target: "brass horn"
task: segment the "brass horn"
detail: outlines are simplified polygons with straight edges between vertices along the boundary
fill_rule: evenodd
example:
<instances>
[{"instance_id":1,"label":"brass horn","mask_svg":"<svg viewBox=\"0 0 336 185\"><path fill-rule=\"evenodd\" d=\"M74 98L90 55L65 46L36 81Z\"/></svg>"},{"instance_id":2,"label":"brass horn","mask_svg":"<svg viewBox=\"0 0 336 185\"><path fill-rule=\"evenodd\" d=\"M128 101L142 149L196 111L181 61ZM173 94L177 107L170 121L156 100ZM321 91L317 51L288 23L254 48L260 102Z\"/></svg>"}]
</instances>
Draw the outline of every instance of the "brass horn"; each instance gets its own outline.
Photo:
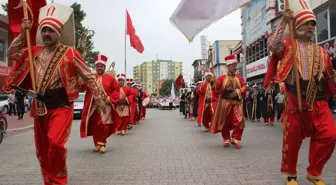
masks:
<instances>
[{"instance_id":1,"label":"brass horn","mask_svg":"<svg viewBox=\"0 0 336 185\"><path fill-rule=\"evenodd\" d=\"M78 48L81 49L82 53L82 57L85 59L87 53L87 49L91 47L93 44L92 42L91 45L87 46L87 41L88 37L93 37L95 33L93 30L90 30L86 29L81 33L76 33L81 35L80 36L80 37L77 44Z\"/></svg>"}]
</instances>

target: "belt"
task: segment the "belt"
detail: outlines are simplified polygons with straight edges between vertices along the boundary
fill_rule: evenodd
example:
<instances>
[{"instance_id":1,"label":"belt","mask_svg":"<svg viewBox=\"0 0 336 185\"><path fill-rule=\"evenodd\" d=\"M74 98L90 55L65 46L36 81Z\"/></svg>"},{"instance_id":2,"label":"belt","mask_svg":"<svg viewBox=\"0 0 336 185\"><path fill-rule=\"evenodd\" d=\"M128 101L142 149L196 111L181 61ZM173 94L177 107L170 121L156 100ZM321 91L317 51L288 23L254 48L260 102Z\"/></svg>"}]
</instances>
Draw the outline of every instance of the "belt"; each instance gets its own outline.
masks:
<instances>
[{"instance_id":1,"label":"belt","mask_svg":"<svg viewBox=\"0 0 336 185\"><path fill-rule=\"evenodd\" d=\"M67 98L67 94L66 93L65 88L58 88L54 89L50 89L46 91L44 95L40 96L41 97L37 98L45 104L47 108L57 108L69 106L69 102Z\"/></svg>"},{"instance_id":2,"label":"belt","mask_svg":"<svg viewBox=\"0 0 336 185\"><path fill-rule=\"evenodd\" d=\"M239 97L238 96L234 97L230 97L230 94L236 92L233 90L223 90L222 93L222 99L229 100L239 101Z\"/></svg>"},{"instance_id":3,"label":"belt","mask_svg":"<svg viewBox=\"0 0 336 185\"><path fill-rule=\"evenodd\" d=\"M323 91L318 88L316 93L315 100L325 100L325 97ZM297 96L297 90L296 86L292 85L286 84L286 88L296 96ZM306 98L307 94L307 86L303 87L300 88L301 92L301 96L304 98Z\"/></svg>"}]
</instances>

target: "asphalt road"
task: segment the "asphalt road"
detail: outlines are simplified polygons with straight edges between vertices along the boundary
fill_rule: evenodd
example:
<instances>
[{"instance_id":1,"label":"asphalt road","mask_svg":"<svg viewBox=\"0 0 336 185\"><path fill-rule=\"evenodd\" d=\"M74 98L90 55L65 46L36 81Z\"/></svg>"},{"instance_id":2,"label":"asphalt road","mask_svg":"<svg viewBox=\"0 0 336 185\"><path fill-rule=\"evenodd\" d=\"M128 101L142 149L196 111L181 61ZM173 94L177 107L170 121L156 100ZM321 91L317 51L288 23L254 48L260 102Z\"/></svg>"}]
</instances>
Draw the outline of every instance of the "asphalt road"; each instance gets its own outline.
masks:
<instances>
[{"instance_id":1,"label":"asphalt road","mask_svg":"<svg viewBox=\"0 0 336 185\"><path fill-rule=\"evenodd\" d=\"M129 132L127 136L114 135L109 139L107 154L92 153L93 146L92 138L80 139L79 134L79 121L74 121L71 136L67 144L68 150L69 185L98 185L102 184L145 185L277 185L284 185L285 179L280 173L282 137L282 129L280 123L273 127L267 127L260 123L247 122L241 149L227 148L222 147L221 136L203 132L203 128L198 127L195 122L183 119L177 111L150 109L146 120ZM36 160L33 136L33 131L29 130L18 134L7 136L0 146L0 185L37 185L42 184L40 169ZM311 185L305 178L308 161L308 150L309 138L302 145L298 167L301 185ZM324 176L328 185L336 185L336 151L324 170Z\"/></svg>"}]
</instances>

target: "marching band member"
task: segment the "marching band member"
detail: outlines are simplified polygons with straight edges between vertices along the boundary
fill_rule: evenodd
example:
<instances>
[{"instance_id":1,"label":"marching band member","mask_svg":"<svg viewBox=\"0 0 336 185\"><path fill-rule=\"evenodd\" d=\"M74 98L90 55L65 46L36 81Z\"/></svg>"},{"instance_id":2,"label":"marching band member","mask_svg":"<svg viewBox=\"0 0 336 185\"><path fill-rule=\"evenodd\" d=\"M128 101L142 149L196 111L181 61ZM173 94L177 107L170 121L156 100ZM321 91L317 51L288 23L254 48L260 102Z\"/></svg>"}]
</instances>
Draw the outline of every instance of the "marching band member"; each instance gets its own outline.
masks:
<instances>
[{"instance_id":1,"label":"marching band member","mask_svg":"<svg viewBox=\"0 0 336 185\"><path fill-rule=\"evenodd\" d=\"M240 145L245 125L243 111L243 101L242 99L246 92L246 86L244 80L240 75L236 74L237 64L237 60L235 55L230 55L225 58L226 63L228 67L228 71L227 75L223 75L218 78L215 85L215 90L219 93L219 98L216 110L214 116L213 121L210 128L211 132L215 134L221 131L223 139L224 147L228 147L231 143L238 149L242 146ZM233 130L231 135L230 132L231 130Z\"/></svg>"},{"instance_id":2,"label":"marching band member","mask_svg":"<svg viewBox=\"0 0 336 185\"><path fill-rule=\"evenodd\" d=\"M316 44L312 40L316 26L316 18L308 3L304 0L298 1L290 1L292 10L288 9L284 11L282 20L278 27L276 32L268 41L268 46L272 54L264 82L264 87L268 88L273 78L276 83L285 82L285 92L284 109L281 118L283 125L283 140L281 172L287 176L287 185L298 185L297 178L297 164L300 147L304 138L310 137L309 162L307 169L307 179L316 185L326 185L322 179L322 170L334 152L336 140L336 130L335 123L327 102L329 98L336 94L335 88L336 78L330 58L324 49ZM295 39L293 43L289 40L286 27L292 19L294 21L294 35ZM299 109L298 95L302 97L302 109ZM296 51L296 57L293 61L292 54L293 46ZM296 85L296 76L299 75L299 81L300 87ZM294 70L294 64L298 70L298 74ZM297 94L299 88L302 94Z\"/></svg>"},{"instance_id":3,"label":"marching band member","mask_svg":"<svg viewBox=\"0 0 336 185\"><path fill-rule=\"evenodd\" d=\"M198 119L197 121L199 125L202 124L204 125L205 129L204 131L207 132L210 130L210 124L212 120L214 113L215 109L216 111L217 97L216 92L212 89L214 76L212 72L210 70L206 70L205 73L205 82L199 85L199 89L198 87L197 92L198 93L200 97L199 102L199 106Z\"/></svg>"},{"instance_id":4,"label":"marching band member","mask_svg":"<svg viewBox=\"0 0 336 185\"><path fill-rule=\"evenodd\" d=\"M80 55L78 51L74 49L75 41L74 13L72 8L59 4L51 3L41 8L39 15L39 22L34 24L38 24L37 39L38 46L32 46L32 52L35 74L30 74L30 70L28 49L23 47L26 41L24 30L31 28L32 23L28 20L23 20L22 25L22 34L15 38L8 49L8 59L17 62L7 77L3 87L4 92L9 93L13 91L12 86L17 85L23 88L29 89L33 89L32 84L33 79L29 76L36 76L37 92L40 95L34 100L30 115L34 117L34 133L36 150L36 154L40 164L43 180L45 185L58 184L67 184L68 174L66 163L67 150L65 146L70 134L73 117L74 101L79 95L79 90L77 87L79 77L83 79L93 93L93 97L97 105L103 112L107 112L109 108L107 104L110 102L107 95L103 93L102 89L96 81L90 69Z\"/></svg>"},{"instance_id":5,"label":"marching band member","mask_svg":"<svg viewBox=\"0 0 336 185\"><path fill-rule=\"evenodd\" d=\"M80 130L80 134L81 138L85 138L89 136L93 137L94 144L95 146L94 151L96 152L105 153L106 151L107 138L116 131L115 127L115 123L113 123L113 119L115 119L116 114L115 110L111 108L111 111L105 114L101 112L101 110L97 106L96 102L93 98L93 92L88 89L85 95L84 104L81 122ZM105 73L106 68L106 64L108 59L106 56L98 54L94 57L95 63L97 84L102 88L105 95L109 97L110 104L114 107L118 103L119 99L119 87L117 82L113 75ZM86 84L83 84L84 88L88 88Z\"/></svg>"},{"instance_id":6,"label":"marching band member","mask_svg":"<svg viewBox=\"0 0 336 185\"><path fill-rule=\"evenodd\" d=\"M118 103L116 106L116 110L117 114L116 119L116 123L118 130L118 134L125 135L126 135L127 127L129 123L130 117L130 106L132 103L133 99L133 95L131 90L132 89L125 85L126 75L122 73L119 73L117 76L118 83L120 90L120 94Z\"/></svg>"}]
</instances>

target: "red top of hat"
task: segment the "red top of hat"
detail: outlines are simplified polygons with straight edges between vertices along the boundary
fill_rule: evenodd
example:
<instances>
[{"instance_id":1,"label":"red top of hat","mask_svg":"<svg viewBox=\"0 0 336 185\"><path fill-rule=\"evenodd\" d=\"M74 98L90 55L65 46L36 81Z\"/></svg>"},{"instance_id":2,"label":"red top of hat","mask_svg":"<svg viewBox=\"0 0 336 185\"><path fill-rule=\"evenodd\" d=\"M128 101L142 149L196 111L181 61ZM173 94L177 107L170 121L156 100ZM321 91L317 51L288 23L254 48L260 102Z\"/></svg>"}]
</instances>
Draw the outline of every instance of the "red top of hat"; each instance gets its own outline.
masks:
<instances>
[{"instance_id":1,"label":"red top of hat","mask_svg":"<svg viewBox=\"0 0 336 185\"><path fill-rule=\"evenodd\" d=\"M97 54L99 55L94 56L94 59L96 62L101 61L107 62L108 58L104 55Z\"/></svg>"},{"instance_id":2,"label":"red top of hat","mask_svg":"<svg viewBox=\"0 0 336 185\"><path fill-rule=\"evenodd\" d=\"M236 60L236 56L234 55L230 55L225 57L225 61L232 60Z\"/></svg>"},{"instance_id":3,"label":"red top of hat","mask_svg":"<svg viewBox=\"0 0 336 185\"><path fill-rule=\"evenodd\" d=\"M120 73L116 76L119 77L125 77L125 74L121 73Z\"/></svg>"}]
</instances>

